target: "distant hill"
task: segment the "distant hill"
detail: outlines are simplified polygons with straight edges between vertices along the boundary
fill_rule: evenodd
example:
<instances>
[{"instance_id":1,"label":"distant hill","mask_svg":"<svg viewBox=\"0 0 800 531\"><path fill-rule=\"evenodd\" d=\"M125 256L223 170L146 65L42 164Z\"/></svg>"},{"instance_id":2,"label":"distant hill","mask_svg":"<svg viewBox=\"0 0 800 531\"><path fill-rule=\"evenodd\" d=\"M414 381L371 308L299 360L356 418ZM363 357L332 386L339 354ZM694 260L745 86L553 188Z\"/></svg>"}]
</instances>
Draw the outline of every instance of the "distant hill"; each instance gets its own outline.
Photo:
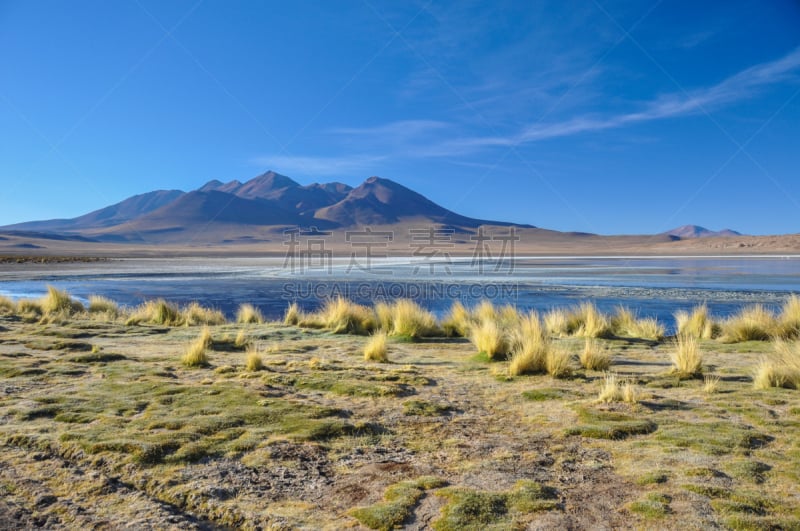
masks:
<instances>
[{"instance_id":1,"label":"distant hill","mask_svg":"<svg viewBox=\"0 0 800 531\"><path fill-rule=\"evenodd\" d=\"M314 226L325 229L372 225L385 226L408 222L451 226L461 228L475 228L482 225L511 226L509 222L481 220L460 215L391 180L372 176L356 188L336 182L302 186L290 178L271 170L246 182L213 180L188 193L179 190L157 191L131 197L121 202L76 218L27 222L0 228L5 231L36 231L40 233L79 235L99 241L128 242L180 242L183 233L192 233L192 239L214 243L254 237L254 233L276 232L290 226Z\"/></svg>"},{"instance_id":2,"label":"distant hill","mask_svg":"<svg viewBox=\"0 0 800 531\"><path fill-rule=\"evenodd\" d=\"M729 229L725 229L718 231L713 231L697 225L684 225L665 232L664 234L682 239L706 238L711 237L725 237L742 236L741 233Z\"/></svg>"}]
</instances>

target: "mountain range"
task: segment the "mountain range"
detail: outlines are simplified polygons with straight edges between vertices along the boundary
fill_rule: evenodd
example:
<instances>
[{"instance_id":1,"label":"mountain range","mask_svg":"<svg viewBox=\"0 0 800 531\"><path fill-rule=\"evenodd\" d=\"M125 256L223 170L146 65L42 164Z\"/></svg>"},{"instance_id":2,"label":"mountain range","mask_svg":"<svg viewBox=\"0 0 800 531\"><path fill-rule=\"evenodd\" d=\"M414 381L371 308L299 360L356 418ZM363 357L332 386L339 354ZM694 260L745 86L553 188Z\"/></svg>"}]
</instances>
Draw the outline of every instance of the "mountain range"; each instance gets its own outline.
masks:
<instances>
[{"instance_id":1,"label":"mountain range","mask_svg":"<svg viewBox=\"0 0 800 531\"><path fill-rule=\"evenodd\" d=\"M193 191L159 190L134 196L117 203L75 218L34 221L0 227L3 232L29 236L89 239L100 242L135 243L182 243L188 240L207 244L255 241L266 241L290 227L316 227L321 230L370 226L435 226L452 228L456 232L471 233L481 226L504 227L514 226L523 229L535 229L541 233L579 238L589 236L581 233L561 233L508 222L477 219L458 214L439 205L420 194L396 182L378 177L371 177L355 188L339 182L301 185L290 178L271 170L246 182L213 180ZM694 225L686 225L652 237L662 241L740 235L730 230L716 232Z\"/></svg>"}]
</instances>

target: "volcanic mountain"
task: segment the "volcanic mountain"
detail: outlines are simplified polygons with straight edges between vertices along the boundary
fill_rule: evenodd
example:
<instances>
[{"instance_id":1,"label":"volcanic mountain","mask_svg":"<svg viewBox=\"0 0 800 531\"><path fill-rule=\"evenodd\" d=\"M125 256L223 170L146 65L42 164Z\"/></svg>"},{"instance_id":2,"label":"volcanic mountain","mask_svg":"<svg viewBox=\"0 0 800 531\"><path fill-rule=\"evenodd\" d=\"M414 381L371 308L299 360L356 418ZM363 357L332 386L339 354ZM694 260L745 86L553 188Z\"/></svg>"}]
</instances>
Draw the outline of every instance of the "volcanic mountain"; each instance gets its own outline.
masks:
<instances>
[{"instance_id":1,"label":"volcanic mountain","mask_svg":"<svg viewBox=\"0 0 800 531\"><path fill-rule=\"evenodd\" d=\"M281 232L287 227L298 226L326 229L372 225L385 226L408 222L450 226L465 229L477 228L482 225L510 226L510 223L475 219L460 215L391 180L372 176L356 188L337 182L303 186L288 177L269 171L246 182L212 180L196 190L187 193L176 190L152 192L135 196L118 203L76 218L29 222L3 227L4 230L45 232L63 234L78 234L102 241L145 241L151 243L178 242L189 232L195 240L199 231L203 241L214 242L252 238L254 233Z\"/></svg>"}]
</instances>

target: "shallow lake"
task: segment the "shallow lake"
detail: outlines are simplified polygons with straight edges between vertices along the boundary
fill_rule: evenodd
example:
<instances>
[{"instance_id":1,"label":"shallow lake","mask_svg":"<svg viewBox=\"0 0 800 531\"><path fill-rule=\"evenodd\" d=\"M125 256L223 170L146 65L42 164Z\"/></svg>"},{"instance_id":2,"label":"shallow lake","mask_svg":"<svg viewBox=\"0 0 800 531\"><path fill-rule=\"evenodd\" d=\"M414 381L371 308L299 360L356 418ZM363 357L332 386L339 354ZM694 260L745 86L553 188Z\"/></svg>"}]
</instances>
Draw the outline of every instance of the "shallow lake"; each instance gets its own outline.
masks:
<instances>
[{"instance_id":1,"label":"shallow lake","mask_svg":"<svg viewBox=\"0 0 800 531\"><path fill-rule=\"evenodd\" d=\"M642 316L652 316L671 326L673 312L705 302L716 316L726 316L746 304L762 303L774 309L791 293L800 293L800 256L779 257L657 257L523 257L501 262L464 258L348 259L292 261L281 258L225 258L125 259L83 264L44 264L4 265L0 271L0 294L17 298L42 296L48 284L57 286L84 300L93 293L106 296L128 306L149 299L160 297L182 304L194 301L220 309L231 317L241 302L255 303L270 318L279 318L289 303L296 300L304 309L315 309L324 299L340 295L363 303L403 297L413 298L441 316L456 298L468 305L484 298L525 309L544 310L591 300L606 312L621 304L629 307Z\"/></svg>"}]
</instances>

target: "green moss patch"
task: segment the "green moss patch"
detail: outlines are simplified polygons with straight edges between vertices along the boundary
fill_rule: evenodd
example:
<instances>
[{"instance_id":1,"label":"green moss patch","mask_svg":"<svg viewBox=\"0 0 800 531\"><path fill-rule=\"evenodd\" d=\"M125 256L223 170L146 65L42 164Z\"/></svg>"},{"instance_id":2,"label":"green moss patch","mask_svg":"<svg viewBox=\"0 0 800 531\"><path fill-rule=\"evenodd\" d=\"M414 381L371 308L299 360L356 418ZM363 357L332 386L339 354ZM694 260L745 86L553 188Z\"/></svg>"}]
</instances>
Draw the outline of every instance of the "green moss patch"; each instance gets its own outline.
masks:
<instances>
[{"instance_id":1,"label":"green moss patch","mask_svg":"<svg viewBox=\"0 0 800 531\"><path fill-rule=\"evenodd\" d=\"M444 486L446 482L433 477L424 477L410 481L406 481L392 485L386 489L382 502L377 503L371 506L352 509L347 512L367 528L388 531L397 527L410 518L414 507L426 491Z\"/></svg>"},{"instance_id":2,"label":"green moss patch","mask_svg":"<svg viewBox=\"0 0 800 531\"><path fill-rule=\"evenodd\" d=\"M578 435L589 438L610 439L623 439L635 435L641 435L653 433L658 427L652 420L640 419L622 413L598 410L582 407L577 409L579 424L565 430L566 435Z\"/></svg>"}]
</instances>

